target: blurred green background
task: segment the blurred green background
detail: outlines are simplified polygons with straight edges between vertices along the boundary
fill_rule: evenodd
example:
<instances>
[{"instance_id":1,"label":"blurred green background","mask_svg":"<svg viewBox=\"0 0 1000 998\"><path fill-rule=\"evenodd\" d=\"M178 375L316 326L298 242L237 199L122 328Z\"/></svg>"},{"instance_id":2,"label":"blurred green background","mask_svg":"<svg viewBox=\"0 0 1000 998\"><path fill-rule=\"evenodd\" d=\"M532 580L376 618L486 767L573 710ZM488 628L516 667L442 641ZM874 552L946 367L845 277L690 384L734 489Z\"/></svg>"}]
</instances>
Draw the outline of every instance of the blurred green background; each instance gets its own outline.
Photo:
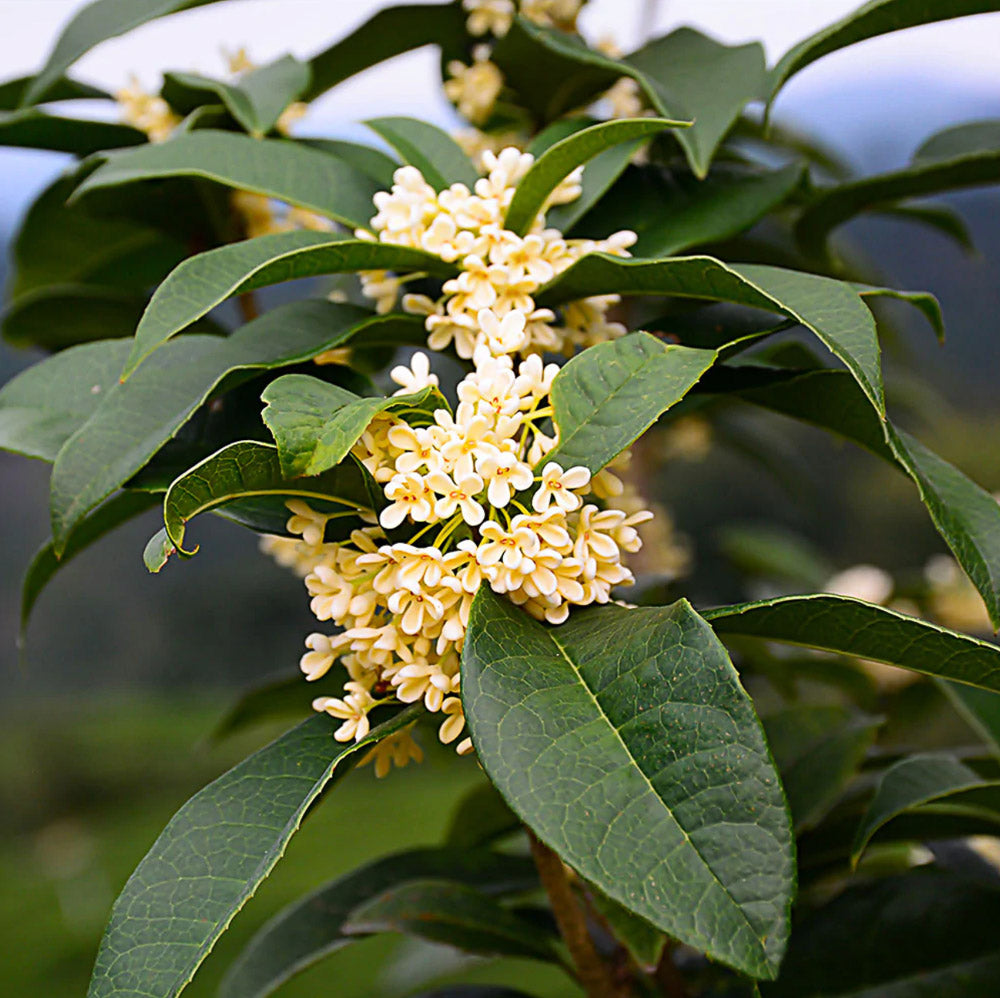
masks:
<instances>
[{"instance_id":1,"label":"blurred green background","mask_svg":"<svg viewBox=\"0 0 1000 998\"><path fill-rule=\"evenodd\" d=\"M39 601L23 655L17 653L20 574L47 535L47 466L0 454L0 925L5 953L1 992L11 998L68 998L84 994L96 946L114 896L169 817L186 798L277 730L257 730L216 746L207 736L241 689L268 675L295 672L303 638L314 626L300 582L257 552L256 538L219 519L197 525L198 557L150 577L141 563L142 546L157 526L155 513L132 523L67 566ZM814 543L834 570L865 560L900 574L917 572L941 546L909 482L871 458L792 424L749 414L696 460L669 456L655 476L658 498L671 510L693 553L693 572L685 590L702 604L742 597L745 589L721 553L722 528L775 521ZM936 292L944 308L950 341L942 351L920 317L903 308L891 310L899 334L887 358L889 400L921 407L923 423L910 425L935 449L993 491L1000 489L1000 451L994 444L1000 410L1000 198L992 191L969 191L947 199L968 224L978 252L970 256L939 234L900 221L866 220L851 225L844 236L879 263L888 283ZM233 925L189 992L208 996L228 961L255 928L286 901L372 856L438 840L457 797L482 778L474 762L431 750L428 761L377 784L369 768L357 771L311 815L277 870ZM790 109L795 122L834 143L849 142L852 161L865 173L903 163L924 136L953 122L1000 115L1000 87L990 93L903 63L873 78L836 77ZM426 948L374 940L343 951L281 990L283 996L404 994L418 984L429 963ZM59 156L0 150L0 243L6 245L29 198L61 168ZM572 992L553 971L522 963L472 964L477 979L516 981L541 997ZM803 475L804 486L789 488L732 441L738 437L763 442ZM0 344L0 382L34 359ZM916 369L928 383L918 388L908 372ZM397 963L385 960L386 947L394 947ZM437 953L438 965L460 966Z\"/></svg>"}]
</instances>

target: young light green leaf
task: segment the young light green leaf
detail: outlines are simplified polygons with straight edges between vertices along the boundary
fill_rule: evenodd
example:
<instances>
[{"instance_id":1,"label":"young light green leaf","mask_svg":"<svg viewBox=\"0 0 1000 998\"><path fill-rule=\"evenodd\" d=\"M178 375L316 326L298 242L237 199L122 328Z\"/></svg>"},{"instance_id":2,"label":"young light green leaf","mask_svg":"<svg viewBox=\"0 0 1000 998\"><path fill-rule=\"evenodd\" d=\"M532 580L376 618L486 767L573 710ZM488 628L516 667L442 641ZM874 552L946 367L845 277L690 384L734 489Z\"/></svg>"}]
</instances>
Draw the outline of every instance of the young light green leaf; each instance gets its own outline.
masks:
<instances>
[{"instance_id":1,"label":"young light green leaf","mask_svg":"<svg viewBox=\"0 0 1000 998\"><path fill-rule=\"evenodd\" d=\"M320 476L287 480L281 470L276 447L255 441L240 441L221 448L171 483L164 499L164 518L166 534L172 546L183 556L194 555L198 548L188 551L183 548L186 525L194 516L236 500L259 496L275 496L316 500L332 511L332 518L348 521L341 532L344 537L358 524L358 513L368 508L368 495L360 468L352 462L346 462Z\"/></svg>"},{"instance_id":2,"label":"young light green leaf","mask_svg":"<svg viewBox=\"0 0 1000 998\"><path fill-rule=\"evenodd\" d=\"M998 10L997 0L923 0L919 4L909 0L871 0L840 20L799 42L783 56L769 74L770 101L790 77L824 56L867 39L898 30L952 18Z\"/></svg>"},{"instance_id":3,"label":"young light green leaf","mask_svg":"<svg viewBox=\"0 0 1000 998\"><path fill-rule=\"evenodd\" d=\"M159 498L143 493L125 491L111 498L83 520L58 558L51 540L42 546L36 553L26 571L22 583L20 625L18 644L23 647L27 628L32 610L42 591L55 574L79 553L125 522L158 505Z\"/></svg>"},{"instance_id":4,"label":"young light green leaf","mask_svg":"<svg viewBox=\"0 0 1000 998\"><path fill-rule=\"evenodd\" d=\"M589 220L595 233L627 228L637 232L638 240L632 252L637 257L666 257L697 246L727 239L744 231L787 199L803 183L804 167L793 164L767 173L750 173L716 168L703 181L689 176L672 176L669 182L653 171L632 174L605 197ZM657 211L649 212L647 198L655 198ZM640 190L646 196L636 196Z\"/></svg>"},{"instance_id":5,"label":"young light green leaf","mask_svg":"<svg viewBox=\"0 0 1000 998\"><path fill-rule=\"evenodd\" d=\"M998 783L985 780L973 770L950 755L942 753L929 753L910 756L893 765L884 772L866 812L857 830L851 850L851 863L855 866L872 838L880 828L897 816L917 806L934 802L973 788L1000 786ZM996 819L1000 826L1000 813Z\"/></svg>"},{"instance_id":6,"label":"young light green leaf","mask_svg":"<svg viewBox=\"0 0 1000 998\"><path fill-rule=\"evenodd\" d=\"M37 103L49 97L49 93L57 84L66 70L89 50L103 41L124 34L141 25L162 16L211 3L216 0L97 0L80 9L62 31L45 65L23 93L21 101L22 106Z\"/></svg>"},{"instance_id":7,"label":"young light green leaf","mask_svg":"<svg viewBox=\"0 0 1000 998\"><path fill-rule=\"evenodd\" d=\"M344 922L342 930L346 935L364 935L387 932L403 933L431 942L449 945L477 955L519 957L559 963L560 959L554 944L554 938L538 925L520 918L480 891L461 883L446 880L420 879L395 886L355 907Z\"/></svg>"},{"instance_id":8,"label":"young light green leaf","mask_svg":"<svg viewBox=\"0 0 1000 998\"><path fill-rule=\"evenodd\" d=\"M129 347L124 340L106 340L73 347L45 359L23 371L0 388L0 449L52 462L67 439L88 419L112 385L116 383L121 364Z\"/></svg>"},{"instance_id":9,"label":"young light green leaf","mask_svg":"<svg viewBox=\"0 0 1000 998\"><path fill-rule=\"evenodd\" d=\"M308 375L290 374L278 378L265 389L261 399L267 404L262 415L276 442L283 471L286 476L315 475L340 463L357 441L373 418L380 413L403 409L428 408L428 413L448 405L437 391L428 388L416 393L401 396L364 398Z\"/></svg>"},{"instance_id":10,"label":"young light green leaf","mask_svg":"<svg viewBox=\"0 0 1000 998\"><path fill-rule=\"evenodd\" d=\"M758 721L726 653L709 628L684 600L669 607L626 609L614 605L576 612L558 628L541 624L484 586L473 604L462 660L462 702L481 764L516 813L571 866L615 900L674 937L753 977L774 977L786 941L793 880L791 832L786 803ZM636 823L643 828L643 847L636 848Z\"/></svg>"},{"instance_id":11,"label":"young light green leaf","mask_svg":"<svg viewBox=\"0 0 1000 998\"><path fill-rule=\"evenodd\" d=\"M684 150L692 170L699 179L705 177L718 146L748 103L763 96L767 77L764 50L758 42L736 46L727 46L691 28L685 27L652 41L625 58L625 62L640 74L637 78L656 109L666 117L693 117L695 122L691 128L678 132L676 137Z\"/></svg>"},{"instance_id":12,"label":"young light green leaf","mask_svg":"<svg viewBox=\"0 0 1000 998\"><path fill-rule=\"evenodd\" d=\"M312 81L303 99L310 101L340 83L370 67L401 54L431 44L439 45L449 57L463 57L468 39L465 28L466 15L459 5L446 3L396 5L382 9L348 36L310 59Z\"/></svg>"},{"instance_id":13,"label":"young light green leaf","mask_svg":"<svg viewBox=\"0 0 1000 998\"><path fill-rule=\"evenodd\" d=\"M374 345L421 341L425 334L419 317L377 316L357 306L308 299L280 306L247 324L226 338L191 335L177 338L152 355L126 382L119 382L117 375L128 344L119 340L106 350L109 367L119 361L119 369L101 383L101 392L88 394L94 382L81 372L86 414L74 415L68 429L75 434L59 455L53 472L51 505L54 542L58 551L86 513L138 473L179 430L224 380L228 387L258 371L299 363L354 339ZM64 405L64 397L44 395L48 405ZM69 435L62 430L51 446L62 445ZM3 424L4 390L0 392L0 428ZM28 378L24 398L31 398L33 378ZM44 365L30 369L45 379ZM51 419L51 409L40 417ZM50 365L66 353L44 363ZM65 402L77 397L70 393Z\"/></svg>"},{"instance_id":14,"label":"young light green leaf","mask_svg":"<svg viewBox=\"0 0 1000 998\"><path fill-rule=\"evenodd\" d=\"M806 915L797 926L779 981L765 990L768 998L967 998L990 995L1000 974L1000 948L997 944L995 926L1000 914L1000 894L992 884L978 884L935 867L850 886L829 903Z\"/></svg>"},{"instance_id":15,"label":"young light green leaf","mask_svg":"<svg viewBox=\"0 0 1000 998\"><path fill-rule=\"evenodd\" d=\"M649 333L637 332L620 339L596 345L572 358L559 372L552 386L553 420L558 431L558 444L543 460L559 462L564 468L582 464L595 474L648 429L660 415L683 398L716 359L716 352L663 343Z\"/></svg>"},{"instance_id":16,"label":"young light green leaf","mask_svg":"<svg viewBox=\"0 0 1000 998\"><path fill-rule=\"evenodd\" d=\"M298 278L366 269L391 269L451 274L452 269L439 258L418 250L370 241L339 238L330 233L296 231L267 235L224 246L190 258L172 271L156 291L139 324L123 376L127 379L149 355L165 342L228 298L257 288Z\"/></svg>"},{"instance_id":17,"label":"young light green leaf","mask_svg":"<svg viewBox=\"0 0 1000 998\"><path fill-rule=\"evenodd\" d=\"M351 228L366 226L373 213L372 198L378 188L371 178L332 156L285 139L256 139L246 135L210 129L200 129L180 134L166 142L145 145L135 149L103 154L103 162L77 189L74 198L85 197L89 192L146 180L186 176L200 177L237 189L264 195L333 219Z\"/></svg>"},{"instance_id":18,"label":"young light green leaf","mask_svg":"<svg viewBox=\"0 0 1000 998\"><path fill-rule=\"evenodd\" d=\"M264 998L293 976L358 938L344 934L346 918L360 905L394 887L429 878L443 878L473 887L490 896L530 890L538 881L532 863L523 858L465 848L445 847L418 849L378 859L325 884L283 910L260 929L227 972L220 987L219 998Z\"/></svg>"},{"instance_id":19,"label":"young light green leaf","mask_svg":"<svg viewBox=\"0 0 1000 998\"><path fill-rule=\"evenodd\" d=\"M841 596L819 594L784 597L705 610L701 613L718 633L750 636L875 660L926 674L992 690L1000 690L1000 647L876 605Z\"/></svg>"},{"instance_id":20,"label":"young light green leaf","mask_svg":"<svg viewBox=\"0 0 1000 998\"><path fill-rule=\"evenodd\" d=\"M479 177L479 173L463 150L447 133L428 123L416 119L404 117L381 117L363 122L397 151L406 163L419 169L427 183L440 192L454 183L461 183L471 190Z\"/></svg>"},{"instance_id":21,"label":"young light green leaf","mask_svg":"<svg viewBox=\"0 0 1000 998\"><path fill-rule=\"evenodd\" d=\"M845 372L823 370L790 375L773 372L751 372L754 384L737 390L741 398L785 415L821 426L854 441L904 471L915 483L934 524L982 596L995 626L1000 626L1000 506L990 494L910 436L877 419L870 409L860 405L859 388Z\"/></svg>"},{"instance_id":22,"label":"young light green leaf","mask_svg":"<svg viewBox=\"0 0 1000 998\"><path fill-rule=\"evenodd\" d=\"M273 869L313 801L352 766L360 751L393 733L414 719L413 707L402 710L375 727L363 741L342 745L332 740L333 726L328 716L314 716L257 752L199 792L179 810L135 870L115 904L98 955L87 998L172 998L181 992L233 918Z\"/></svg>"},{"instance_id":23,"label":"young light green leaf","mask_svg":"<svg viewBox=\"0 0 1000 998\"><path fill-rule=\"evenodd\" d=\"M12 112L0 111L0 146L25 147L69 153L80 156L85 156L103 149L138 145L146 142L145 134L128 125L111 122L54 115L34 108L28 108Z\"/></svg>"},{"instance_id":24,"label":"young light green leaf","mask_svg":"<svg viewBox=\"0 0 1000 998\"><path fill-rule=\"evenodd\" d=\"M192 73L173 72L165 74L162 95L176 112L187 115L206 104L222 103L238 124L258 139L271 132L285 109L302 94L309 84L309 66L288 55L271 63L248 72L232 83Z\"/></svg>"},{"instance_id":25,"label":"young light green leaf","mask_svg":"<svg viewBox=\"0 0 1000 998\"><path fill-rule=\"evenodd\" d=\"M776 311L795 319L816 335L849 369L881 416L885 411L880 364L880 353L873 316L848 284L818 275L761 265L729 265L707 256L680 257L656 260L627 259L601 253L586 255L544 287L538 295L539 305L552 305L590 295L608 294L650 294L714 299Z\"/></svg>"},{"instance_id":26,"label":"young light green leaf","mask_svg":"<svg viewBox=\"0 0 1000 998\"><path fill-rule=\"evenodd\" d=\"M765 732L779 769L797 831L816 826L832 808L844 787L857 771L877 733L881 719L863 715L840 706L794 705L764 719Z\"/></svg>"},{"instance_id":27,"label":"young light green leaf","mask_svg":"<svg viewBox=\"0 0 1000 998\"><path fill-rule=\"evenodd\" d=\"M656 118L637 118L603 122L575 132L551 146L537 159L517 185L505 217L504 227L520 235L528 231L553 191L576 167L585 164L600 153L619 144L650 136L669 128L687 128L691 122Z\"/></svg>"},{"instance_id":28,"label":"young light green leaf","mask_svg":"<svg viewBox=\"0 0 1000 998\"><path fill-rule=\"evenodd\" d=\"M933 136L917 152L909 165L899 170L862 178L821 190L806 206L795 225L795 235L805 251L818 255L824 253L827 239L833 229L864 211L882 209L904 199L932 195L965 186L973 186L1000 181L1000 122L988 121L955 127Z\"/></svg>"}]
</instances>

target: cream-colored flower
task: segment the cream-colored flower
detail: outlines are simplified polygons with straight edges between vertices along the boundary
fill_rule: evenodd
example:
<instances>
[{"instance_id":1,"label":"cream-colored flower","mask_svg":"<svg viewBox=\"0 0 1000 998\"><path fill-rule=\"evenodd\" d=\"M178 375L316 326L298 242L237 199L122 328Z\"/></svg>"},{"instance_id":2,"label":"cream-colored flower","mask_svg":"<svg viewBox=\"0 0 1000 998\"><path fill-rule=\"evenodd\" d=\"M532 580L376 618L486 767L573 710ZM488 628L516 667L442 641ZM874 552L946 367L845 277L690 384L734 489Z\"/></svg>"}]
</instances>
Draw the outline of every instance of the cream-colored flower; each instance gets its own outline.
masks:
<instances>
[{"instance_id":1,"label":"cream-colored flower","mask_svg":"<svg viewBox=\"0 0 1000 998\"><path fill-rule=\"evenodd\" d=\"M466 23L467 31L474 36L491 34L498 38L503 37L509 29L515 13L515 6L512 0L462 0L463 9L469 13Z\"/></svg>"},{"instance_id":2,"label":"cream-colored flower","mask_svg":"<svg viewBox=\"0 0 1000 998\"><path fill-rule=\"evenodd\" d=\"M379 517L380 524L387 529L393 529L399 526L408 515L415 522L425 522L431 519L433 512L431 501L432 495L430 487L420 475L412 472L397 475L390 480L385 488L385 496L392 503L382 510Z\"/></svg>"},{"instance_id":3,"label":"cream-colored flower","mask_svg":"<svg viewBox=\"0 0 1000 998\"><path fill-rule=\"evenodd\" d=\"M431 373L429 359L424 352L416 352L411 359L409 367L402 365L394 367L390 373L390 378L402 387L393 395L413 394L429 387L438 387L439 380L436 374Z\"/></svg>"},{"instance_id":4,"label":"cream-colored flower","mask_svg":"<svg viewBox=\"0 0 1000 998\"><path fill-rule=\"evenodd\" d=\"M533 508L538 512L545 512L552 503L566 512L578 509L582 501L575 491L586 488L590 481L590 471L582 466L574 466L565 471L557 462L549 462L543 467L540 485L532 500Z\"/></svg>"},{"instance_id":5,"label":"cream-colored flower","mask_svg":"<svg viewBox=\"0 0 1000 998\"><path fill-rule=\"evenodd\" d=\"M377 704L368 691L359 683L351 681L344 685L348 693L344 698L320 697L313 701L314 710L327 713L336 718L343 720L343 724L335 731L334 738L339 742L360 741L366 737L370 729L368 711Z\"/></svg>"},{"instance_id":6,"label":"cream-colored flower","mask_svg":"<svg viewBox=\"0 0 1000 998\"><path fill-rule=\"evenodd\" d=\"M429 488L438 494L434 509L435 515L442 519L446 519L459 512L466 523L475 526L483 522L485 515L484 507L475 499L484 489L483 479L475 473L458 474L455 478L441 471L433 471L427 475L426 482Z\"/></svg>"},{"instance_id":7,"label":"cream-colored flower","mask_svg":"<svg viewBox=\"0 0 1000 998\"><path fill-rule=\"evenodd\" d=\"M493 310L483 308L477 312L477 320L487 345L494 354L507 354L519 351L527 344L527 336L525 332L526 318L521 310L511 310L500 319Z\"/></svg>"},{"instance_id":8,"label":"cream-colored flower","mask_svg":"<svg viewBox=\"0 0 1000 998\"><path fill-rule=\"evenodd\" d=\"M490 115L504 84L503 73L490 59L490 49L486 46L477 46L473 51L473 62L468 66L458 60L451 61L446 65L450 78L444 82L445 94L457 107L460 114L475 124L482 124Z\"/></svg>"},{"instance_id":9,"label":"cream-colored flower","mask_svg":"<svg viewBox=\"0 0 1000 998\"><path fill-rule=\"evenodd\" d=\"M373 761L376 778L381 779L388 775L393 766L403 768L411 761L419 763L423 761L423 751L413 737L411 727L392 734L378 742L374 746L357 764L363 766Z\"/></svg>"},{"instance_id":10,"label":"cream-colored flower","mask_svg":"<svg viewBox=\"0 0 1000 998\"><path fill-rule=\"evenodd\" d=\"M533 482L533 474L530 467L519 459L514 453L504 451L482 457L476 464L476 470L483 480L488 482L487 497L490 504L495 507L500 508L507 506L515 493L530 488Z\"/></svg>"}]
</instances>

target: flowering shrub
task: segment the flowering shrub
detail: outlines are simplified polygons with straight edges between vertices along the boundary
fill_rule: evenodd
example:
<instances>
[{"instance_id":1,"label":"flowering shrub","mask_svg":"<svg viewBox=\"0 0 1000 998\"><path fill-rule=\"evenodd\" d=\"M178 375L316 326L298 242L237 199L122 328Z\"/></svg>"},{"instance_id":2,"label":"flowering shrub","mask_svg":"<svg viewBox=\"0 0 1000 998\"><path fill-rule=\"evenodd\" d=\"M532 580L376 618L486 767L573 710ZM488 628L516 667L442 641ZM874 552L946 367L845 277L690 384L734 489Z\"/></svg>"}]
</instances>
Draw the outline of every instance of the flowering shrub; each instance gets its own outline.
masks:
<instances>
[{"instance_id":1,"label":"flowering shrub","mask_svg":"<svg viewBox=\"0 0 1000 998\"><path fill-rule=\"evenodd\" d=\"M64 75L81 53L130 26L198 4L96 2L71 21L39 74L1 86L0 142L73 152L79 160L30 207L17 240L5 336L50 354L0 389L0 447L51 462L52 536L25 576L24 617L59 566L119 524L157 507L164 523L143 554L151 572L196 553L184 540L194 517L211 511L258 533L262 549L301 578L320 629L306 637L300 672L246 698L229 726L279 715L292 697L302 721L204 789L178 812L123 888L96 959L91 996L176 996L277 861L308 809L355 765L371 761L378 778L417 759L434 740L454 748L447 765L482 768L482 784L460 806L447 844L388 857L324 885L268 923L229 969L224 998L268 995L301 968L362 936L395 931L488 957L518 956L552 964L586 995L891 995L991 993L999 957L990 929L997 900L979 834L995 831L1000 651L982 636L1000 623L1000 508L996 499L892 422L886 409L874 302L885 295L913 303L940 332L943 319L932 296L876 286L831 231L857 213L1000 176L995 123L972 123L929 138L909 167L874 179L843 177L825 153L760 116L788 78L829 52L886 31L993 7L877 0L800 44L769 69L759 45L727 46L683 28L626 55L580 34L581 0L483 0L391 7L306 63L288 56L258 68L237 52L224 78L169 72L155 94L134 81L116 97L119 122L64 116L42 105L108 95ZM912 480L945 546L915 586L865 564L834 572L780 547L729 534L733 562L763 561L793 594L696 609L682 579L690 553L655 494L654 457L704 454L719 415L747 405L812 424L867 448ZM298 134L310 101L361 70L424 43L441 48L445 93L465 122L454 137L423 121L389 116L366 123L391 149ZM915 753L879 729L913 682L953 702L983 745L967 752ZM261 290L286 280L347 275L272 308ZM921 208L911 218L955 230L955 220ZM524 994L474 985L430 994Z\"/></svg>"}]
</instances>

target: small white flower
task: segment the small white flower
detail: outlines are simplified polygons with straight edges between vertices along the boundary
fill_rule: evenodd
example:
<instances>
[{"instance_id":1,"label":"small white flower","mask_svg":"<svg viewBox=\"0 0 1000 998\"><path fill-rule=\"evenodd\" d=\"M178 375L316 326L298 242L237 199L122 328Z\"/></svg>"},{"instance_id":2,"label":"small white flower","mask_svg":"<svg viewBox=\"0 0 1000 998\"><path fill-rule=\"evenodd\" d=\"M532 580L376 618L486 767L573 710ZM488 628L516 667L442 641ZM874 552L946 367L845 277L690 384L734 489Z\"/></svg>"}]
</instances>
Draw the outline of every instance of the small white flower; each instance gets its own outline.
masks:
<instances>
[{"instance_id":1,"label":"small white flower","mask_svg":"<svg viewBox=\"0 0 1000 998\"><path fill-rule=\"evenodd\" d=\"M396 395L412 394L418 392L427 387L438 387L439 381L437 375L430 372L430 364L428 356L422 352L416 352L412 357L409 367L402 365L394 367L390 373L390 378L402 387L393 394Z\"/></svg>"},{"instance_id":2,"label":"small white flower","mask_svg":"<svg viewBox=\"0 0 1000 998\"><path fill-rule=\"evenodd\" d=\"M517 458L516 454L507 451L484 456L476 464L477 473L488 483L487 496L491 505L500 508L507 506L514 493L530 488L534 480L531 468Z\"/></svg>"},{"instance_id":3,"label":"small white flower","mask_svg":"<svg viewBox=\"0 0 1000 998\"><path fill-rule=\"evenodd\" d=\"M527 344L527 336L525 332L526 319L524 313L518 310L510 311L500 319L493 310L484 308L478 311L477 316L479 327L491 352L498 354L515 353Z\"/></svg>"},{"instance_id":4,"label":"small white flower","mask_svg":"<svg viewBox=\"0 0 1000 998\"><path fill-rule=\"evenodd\" d=\"M441 471L435 471L428 474L426 482L430 489L439 494L434 507L435 514L442 519L450 518L458 509L466 523L475 526L483 522L485 511L475 497L483 491L484 485L483 479L475 473L458 474L455 479Z\"/></svg>"},{"instance_id":5,"label":"small white flower","mask_svg":"<svg viewBox=\"0 0 1000 998\"><path fill-rule=\"evenodd\" d=\"M399 526L407 516L416 522L426 522L431 518L432 510L430 491L424 478L414 473L407 473L394 476L385 487L385 495L392 503L381 511L379 518L381 525L389 530Z\"/></svg>"},{"instance_id":6,"label":"small white flower","mask_svg":"<svg viewBox=\"0 0 1000 998\"><path fill-rule=\"evenodd\" d=\"M543 469L541 482L532 500L533 508L538 512L545 512L553 502L566 513L580 508L581 500L574 490L584 489L590 482L590 471L582 466L574 466L564 472L561 466L555 462L548 462Z\"/></svg>"}]
</instances>

